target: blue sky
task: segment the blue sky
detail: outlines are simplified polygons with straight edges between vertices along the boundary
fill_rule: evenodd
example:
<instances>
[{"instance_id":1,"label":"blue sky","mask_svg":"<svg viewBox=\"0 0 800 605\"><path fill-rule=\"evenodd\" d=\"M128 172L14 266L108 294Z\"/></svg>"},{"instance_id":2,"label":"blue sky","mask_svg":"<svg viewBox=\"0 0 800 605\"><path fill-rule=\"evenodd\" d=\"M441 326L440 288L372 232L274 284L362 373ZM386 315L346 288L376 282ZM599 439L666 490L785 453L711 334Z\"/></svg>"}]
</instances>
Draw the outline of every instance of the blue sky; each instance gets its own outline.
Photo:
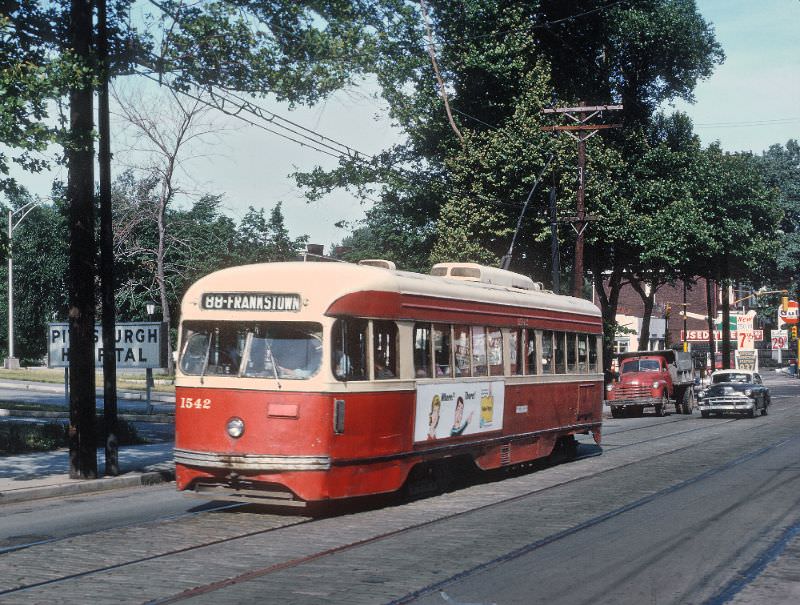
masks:
<instances>
[{"instance_id":1,"label":"blue sky","mask_svg":"<svg viewBox=\"0 0 800 605\"><path fill-rule=\"evenodd\" d=\"M726 60L709 79L700 83L695 92L696 104L677 102L673 107L690 114L704 145L718 140L723 148L730 151L750 150L758 153L775 143L785 144L790 138L800 139L800 36L797 32L800 21L800 0L697 0L699 11L715 26L716 35L726 54ZM339 243L349 230L334 227L337 221L357 221L366 209L348 193L339 191L318 202L307 203L288 175L296 170L309 170L318 164L328 169L336 165L334 159L258 129L228 121L229 131L199 157L187 162L182 177L186 189L224 195L224 208L235 218L241 218L249 205L268 210L281 200L288 228L293 236L308 234L311 242L324 244L327 251L332 243ZM400 135L388 122L386 105L369 94L369 87L339 93L320 105L291 112L274 104L268 107L284 116L368 154L375 153L399 140ZM52 175L22 178L33 193L45 196L49 191Z\"/></svg>"},{"instance_id":2,"label":"blue sky","mask_svg":"<svg viewBox=\"0 0 800 605\"><path fill-rule=\"evenodd\" d=\"M709 79L700 83L695 92L696 104L677 103L676 108L689 113L704 144L718 140L724 149L731 151L749 150L758 153L775 143L785 144L790 138L800 139L800 16L800 0L698 0L697 4L702 15L714 25L717 38L726 53L726 60Z\"/></svg>"}]
</instances>

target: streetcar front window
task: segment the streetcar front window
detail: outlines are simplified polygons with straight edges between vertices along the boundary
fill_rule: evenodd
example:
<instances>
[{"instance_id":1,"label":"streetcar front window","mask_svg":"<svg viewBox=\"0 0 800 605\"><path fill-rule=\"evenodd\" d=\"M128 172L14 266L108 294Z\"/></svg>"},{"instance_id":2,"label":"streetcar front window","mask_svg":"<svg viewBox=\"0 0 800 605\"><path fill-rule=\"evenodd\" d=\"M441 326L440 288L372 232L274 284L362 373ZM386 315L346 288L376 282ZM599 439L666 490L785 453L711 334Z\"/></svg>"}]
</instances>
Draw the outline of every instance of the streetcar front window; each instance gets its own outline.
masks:
<instances>
[{"instance_id":1,"label":"streetcar front window","mask_svg":"<svg viewBox=\"0 0 800 605\"><path fill-rule=\"evenodd\" d=\"M321 365L322 351L322 326L315 323L271 322L255 323L233 322L188 322L184 326L184 347L180 362L181 372L190 375L230 375L234 376L291 379L306 379L318 373Z\"/></svg>"}]
</instances>

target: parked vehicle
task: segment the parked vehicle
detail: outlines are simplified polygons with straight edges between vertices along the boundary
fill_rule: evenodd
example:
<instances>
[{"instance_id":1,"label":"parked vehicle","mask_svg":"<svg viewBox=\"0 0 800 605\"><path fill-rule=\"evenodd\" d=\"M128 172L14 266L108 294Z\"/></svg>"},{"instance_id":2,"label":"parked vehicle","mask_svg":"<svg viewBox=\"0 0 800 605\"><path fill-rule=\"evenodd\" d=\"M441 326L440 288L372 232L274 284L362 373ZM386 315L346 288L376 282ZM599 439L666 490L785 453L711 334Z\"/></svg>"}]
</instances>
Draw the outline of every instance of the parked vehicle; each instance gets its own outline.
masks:
<instances>
[{"instance_id":1,"label":"parked vehicle","mask_svg":"<svg viewBox=\"0 0 800 605\"><path fill-rule=\"evenodd\" d=\"M654 407L657 416L664 416L667 412L667 406L671 404L675 406L676 413L691 414L694 406L694 366L691 354L672 350L623 353L619 357L619 371L614 381L606 386L606 402L610 407L613 418L618 418L624 415L627 410L640 415L645 407Z\"/></svg>"},{"instance_id":2,"label":"parked vehicle","mask_svg":"<svg viewBox=\"0 0 800 605\"><path fill-rule=\"evenodd\" d=\"M755 416L756 411L760 411L761 415L767 415L770 402L770 392L768 387L764 386L761 376L755 372L740 370L722 370L712 373L710 385L698 394L698 407L703 418L708 418L712 412L718 415L728 412L744 414L751 418Z\"/></svg>"}]
</instances>

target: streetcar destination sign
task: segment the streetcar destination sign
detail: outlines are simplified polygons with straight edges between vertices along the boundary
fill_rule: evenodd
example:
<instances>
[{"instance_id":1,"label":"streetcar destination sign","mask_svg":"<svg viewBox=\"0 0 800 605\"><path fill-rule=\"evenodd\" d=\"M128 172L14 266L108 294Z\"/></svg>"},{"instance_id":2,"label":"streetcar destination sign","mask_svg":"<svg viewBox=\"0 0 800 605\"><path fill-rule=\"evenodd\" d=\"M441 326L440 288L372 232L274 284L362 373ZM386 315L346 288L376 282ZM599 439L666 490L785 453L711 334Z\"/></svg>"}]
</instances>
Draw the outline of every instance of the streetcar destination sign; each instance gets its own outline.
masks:
<instances>
[{"instance_id":1,"label":"streetcar destination sign","mask_svg":"<svg viewBox=\"0 0 800 605\"><path fill-rule=\"evenodd\" d=\"M165 331L161 322L128 322L115 324L115 355L117 368L161 368L165 366L166 358L166 341L164 337ZM49 323L48 328L48 367L69 367L69 323ZM102 329L100 324L95 324L94 330L95 366L102 366L104 353L102 338Z\"/></svg>"},{"instance_id":2,"label":"streetcar destination sign","mask_svg":"<svg viewBox=\"0 0 800 605\"><path fill-rule=\"evenodd\" d=\"M227 292L215 293L203 293L201 300L201 308L205 310L260 311L299 311L301 306L300 296L296 294L288 294L245 292Z\"/></svg>"}]
</instances>

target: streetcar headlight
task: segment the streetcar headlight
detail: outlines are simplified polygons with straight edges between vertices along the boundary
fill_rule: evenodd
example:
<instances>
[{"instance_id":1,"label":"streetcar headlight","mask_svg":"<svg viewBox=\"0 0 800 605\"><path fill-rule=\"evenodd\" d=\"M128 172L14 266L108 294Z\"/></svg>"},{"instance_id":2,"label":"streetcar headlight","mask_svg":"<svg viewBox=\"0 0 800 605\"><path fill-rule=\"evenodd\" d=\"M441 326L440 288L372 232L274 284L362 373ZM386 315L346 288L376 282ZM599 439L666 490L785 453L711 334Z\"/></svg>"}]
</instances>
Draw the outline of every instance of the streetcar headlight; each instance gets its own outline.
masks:
<instances>
[{"instance_id":1,"label":"streetcar headlight","mask_svg":"<svg viewBox=\"0 0 800 605\"><path fill-rule=\"evenodd\" d=\"M244 421L237 417L232 417L228 422L226 428L229 435L234 438L240 438L244 431Z\"/></svg>"}]
</instances>

